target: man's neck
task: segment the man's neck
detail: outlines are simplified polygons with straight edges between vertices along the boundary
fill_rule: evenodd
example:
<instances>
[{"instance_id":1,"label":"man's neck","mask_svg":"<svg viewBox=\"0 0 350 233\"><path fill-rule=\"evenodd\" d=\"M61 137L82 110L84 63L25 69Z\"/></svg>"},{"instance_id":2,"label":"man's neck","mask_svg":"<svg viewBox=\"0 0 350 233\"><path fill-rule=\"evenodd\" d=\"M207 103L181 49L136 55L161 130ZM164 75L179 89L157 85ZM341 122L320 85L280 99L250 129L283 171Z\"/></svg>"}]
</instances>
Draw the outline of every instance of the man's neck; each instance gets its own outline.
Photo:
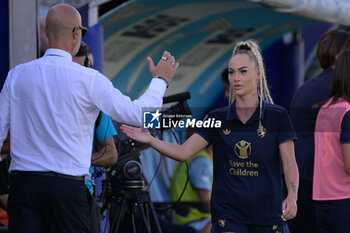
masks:
<instances>
[{"instance_id":1,"label":"man's neck","mask_svg":"<svg viewBox=\"0 0 350 233\"><path fill-rule=\"evenodd\" d=\"M58 42L50 42L49 44L49 48L54 49L58 49L63 50L67 52L72 55L73 54L73 50L70 48L71 47L66 44L68 43L60 42L56 41Z\"/></svg>"}]
</instances>

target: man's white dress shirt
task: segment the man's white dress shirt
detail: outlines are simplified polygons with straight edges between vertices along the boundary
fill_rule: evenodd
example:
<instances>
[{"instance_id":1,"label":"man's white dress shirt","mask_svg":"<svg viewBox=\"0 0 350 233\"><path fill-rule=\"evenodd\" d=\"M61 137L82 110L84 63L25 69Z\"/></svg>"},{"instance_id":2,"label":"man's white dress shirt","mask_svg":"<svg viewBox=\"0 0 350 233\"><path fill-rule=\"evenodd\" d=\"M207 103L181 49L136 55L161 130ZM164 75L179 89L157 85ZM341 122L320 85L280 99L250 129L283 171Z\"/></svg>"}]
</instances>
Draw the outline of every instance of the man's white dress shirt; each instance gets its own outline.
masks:
<instances>
[{"instance_id":1,"label":"man's white dress shirt","mask_svg":"<svg viewBox=\"0 0 350 233\"><path fill-rule=\"evenodd\" d=\"M100 110L120 122L135 125L141 125L143 108L159 108L162 104L162 98L166 89L166 83L160 79L153 79L148 89L139 99L132 101L113 86L110 80L96 70L90 69L73 62L70 54L65 51L57 49L48 49L42 58L20 65L11 70L8 75L0 96L0 147L6 137L9 126L11 130L11 155L12 159L9 171L53 171L58 173L76 176L87 175L90 166L94 124Z\"/></svg>"}]
</instances>

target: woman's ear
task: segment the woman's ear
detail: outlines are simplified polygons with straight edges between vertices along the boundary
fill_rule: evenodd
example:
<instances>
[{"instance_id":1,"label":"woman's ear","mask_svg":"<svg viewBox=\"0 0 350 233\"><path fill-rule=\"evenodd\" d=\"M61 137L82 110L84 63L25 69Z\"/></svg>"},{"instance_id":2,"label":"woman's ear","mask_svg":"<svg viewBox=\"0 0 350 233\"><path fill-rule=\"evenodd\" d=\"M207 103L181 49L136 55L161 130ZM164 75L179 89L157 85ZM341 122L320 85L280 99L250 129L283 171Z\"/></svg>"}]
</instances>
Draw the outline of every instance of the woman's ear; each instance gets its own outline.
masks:
<instances>
[{"instance_id":1,"label":"woman's ear","mask_svg":"<svg viewBox=\"0 0 350 233\"><path fill-rule=\"evenodd\" d=\"M257 68L257 80L261 79L260 78L260 70L261 69Z\"/></svg>"}]
</instances>

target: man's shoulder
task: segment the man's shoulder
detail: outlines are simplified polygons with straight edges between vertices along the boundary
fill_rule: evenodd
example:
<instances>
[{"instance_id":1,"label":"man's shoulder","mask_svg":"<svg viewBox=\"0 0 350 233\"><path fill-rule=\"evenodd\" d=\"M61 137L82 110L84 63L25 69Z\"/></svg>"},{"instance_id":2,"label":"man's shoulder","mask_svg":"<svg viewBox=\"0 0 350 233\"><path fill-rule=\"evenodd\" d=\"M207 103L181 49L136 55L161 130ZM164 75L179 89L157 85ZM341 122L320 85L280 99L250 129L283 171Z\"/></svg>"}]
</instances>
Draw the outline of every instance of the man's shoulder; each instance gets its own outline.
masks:
<instances>
[{"instance_id":1,"label":"man's shoulder","mask_svg":"<svg viewBox=\"0 0 350 233\"><path fill-rule=\"evenodd\" d=\"M324 79L326 78L323 76L318 76L314 78L312 78L308 80L301 86L297 92L297 94L312 94L313 92L317 92L317 89L314 88L318 88L324 86L325 82Z\"/></svg>"},{"instance_id":2,"label":"man's shoulder","mask_svg":"<svg viewBox=\"0 0 350 233\"><path fill-rule=\"evenodd\" d=\"M75 62L70 62L73 64L68 64L68 67L66 68L69 68L73 70L77 70L78 72L82 72L89 75L94 76L99 73L99 71L91 68L88 68L79 64Z\"/></svg>"},{"instance_id":3,"label":"man's shoulder","mask_svg":"<svg viewBox=\"0 0 350 233\"><path fill-rule=\"evenodd\" d=\"M39 64L40 63L40 59L42 58L37 58L39 59L36 59L23 63L17 65L9 71L13 71L21 69L25 67L26 67Z\"/></svg>"},{"instance_id":4,"label":"man's shoulder","mask_svg":"<svg viewBox=\"0 0 350 233\"><path fill-rule=\"evenodd\" d=\"M20 72L24 69L30 68L32 66L36 66L38 64L38 60L40 59L36 59L25 63L22 63L17 65L13 68L9 70L8 75L9 76L15 75L16 73Z\"/></svg>"},{"instance_id":5,"label":"man's shoulder","mask_svg":"<svg viewBox=\"0 0 350 233\"><path fill-rule=\"evenodd\" d=\"M324 100L325 99L329 96L331 87L331 78L330 74L327 73L329 72L323 72L318 76L309 80L306 81L298 90L293 98L291 103L291 107L298 106L307 106L312 105Z\"/></svg>"},{"instance_id":6,"label":"man's shoulder","mask_svg":"<svg viewBox=\"0 0 350 233\"><path fill-rule=\"evenodd\" d=\"M100 72L94 69L85 67L75 62L67 60L68 61L59 62L57 63L53 61L49 62L43 57L40 58L29 61L25 63L20 64L14 67L14 68L10 70L13 71L19 70L25 68L29 68L37 66L48 67L53 66L56 68L60 67L64 69L67 69L76 70L80 72L88 73L93 75L97 75L95 74Z\"/></svg>"},{"instance_id":7,"label":"man's shoulder","mask_svg":"<svg viewBox=\"0 0 350 233\"><path fill-rule=\"evenodd\" d=\"M62 69L64 70L74 78L81 81L92 82L97 78L104 78L104 75L102 74L97 70L90 68L85 67L75 62L68 61L56 66L56 69L59 65L61 70Z\"/></svg>"}]
</instances>

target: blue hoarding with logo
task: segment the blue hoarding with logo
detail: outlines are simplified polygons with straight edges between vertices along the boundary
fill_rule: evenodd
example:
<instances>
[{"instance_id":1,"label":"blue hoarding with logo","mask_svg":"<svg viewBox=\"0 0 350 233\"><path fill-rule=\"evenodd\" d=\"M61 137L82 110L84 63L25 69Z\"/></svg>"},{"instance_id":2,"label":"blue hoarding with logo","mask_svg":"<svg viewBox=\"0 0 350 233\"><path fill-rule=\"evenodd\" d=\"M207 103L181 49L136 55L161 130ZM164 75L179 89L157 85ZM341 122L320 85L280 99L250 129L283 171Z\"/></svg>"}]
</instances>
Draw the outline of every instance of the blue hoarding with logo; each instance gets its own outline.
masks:
<instances>
[{"instance_id":1,"label":"blue hoarding with logo","mask_svg":"<svg viewBox=\"0 0 350 233\"><path fill-rule=\"evenodd\" d=\"M114 85L131 98L137 98L145 89L152 78L149 72L146 57L151 56L156 63L160 58L164 50L170 51L181 64L165 95L170 95L190 90L192 97L189 101L190 108L202 108L204 113L207 108L211 107L223 90L220 77L221 73L226 67L236 41L251 39L256 39L264 50L280 39L284 33L299 29L311 21L299 17L281 13L262 7L261 5L241 0L230 0L208 1L199 0L187 1L183 0L171 1L150 0L131 1L115 9L100 20L104 28L104 74L111 79ZM268 81L271 87L275 84Z\"/></svg>"}]
</instances>

